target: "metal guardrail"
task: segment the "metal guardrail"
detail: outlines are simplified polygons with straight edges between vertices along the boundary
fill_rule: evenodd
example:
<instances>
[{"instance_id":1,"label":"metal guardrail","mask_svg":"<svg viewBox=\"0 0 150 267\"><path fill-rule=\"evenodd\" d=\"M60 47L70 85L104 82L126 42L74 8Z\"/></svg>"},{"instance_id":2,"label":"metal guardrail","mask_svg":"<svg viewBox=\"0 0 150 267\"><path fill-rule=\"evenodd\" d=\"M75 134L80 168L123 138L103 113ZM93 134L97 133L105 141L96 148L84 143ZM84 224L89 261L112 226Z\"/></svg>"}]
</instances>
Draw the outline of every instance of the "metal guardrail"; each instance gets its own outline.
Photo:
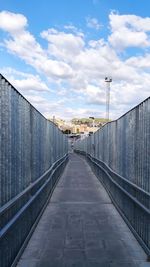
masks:
<instances>
[{"instance_id":1,"label":"metal guardrail","mask_svg":"<svg viewBox=\"0 0 150 267\"><path fill-rule=\"evenodd\" d=\"M0 185L1 189L0 200L0 207L1 207L10 200L21 192L42 175L45 171L49 169L53 163L67 153L68 149L68 140L62 133L55 124L49 121L28 102L2 75L0 75L0 130L1 128L0 137Z\"/></svg>"},{"instance_id":2,"label":"metal guardrail","mask_svg":"<svg viewBox=\"0 0 150 267\"><path fill-rule=\"evenodd\" d=\"M117 120L110 122L105 125L94 134L87 138L81 141L77 141L75 145L78 150L84 151L89 154L101 160L107 164L110 168L123 177L128 180L145 190L145 191L150 192L150 97L136 107L125 114Z\"/></svg>"},{"instance_id":3,"label":"metal guardrail","mask_svg":"<svg viewBox=\"0 0 150 267\"><path fill-rule=\"evenodd\" d=\"M22 203L22 207L20 207L13 217L8 221L4 225L0 232L0 261L1 267L11 266L15 266L18 258L20 255L20 250L22 251L33 229L34 224L38 221L40 216L42 211L43 213L43 208L47 202L53 190L55 185L65 166L67 162L68 156L69 155L65 155L62 159L53 164L49 171L47 172L35 182L31 185L30 185L28 189L20 195L11 201L7 207L3 208L0 212L0 218L7 217L13 206L17 206L18 201L25 196L28 196L28 201Z\"/></svg>"},{"instance_id":4,"label":"metal guardrail","mask_svg":"<svg viewBox=\"0 0 150 267\"><path fill-rule=\"evenodd\" d=\"M75 145L75 150L80 153L86 156L96 175L106 188L114 203L129 226L147 253L149 260L150 258L150 153L150 97L139 105L124 115L116 121L108 123L93 135L81 141L77 141Z\"/></svg>"},{"instance_id":5,"label":"metal guardrail","mask_svg":"<svg viewBox=\"0 0 150 267\"><path fill-rule=\"evenodd\" d=\"M142 202L149 206L150 204L150 194L142 190L136 186L130 183L122 177L121 177L110 169L105 163L98 160L88 155L88 159L96 175L105 187L112 199L114 203L117 207L123 216L125 220L136 236L136 237L141 244L150 258L150 240L149 236L150 230L150 209L142 203Z\"/></svg>"},{"instance_id":6,"label":"metal guardrail","mask_svg":"<svg viewBox=\"0 0 150 267\"><path fill-rule=\"evenodd\" d=\"M115 205L130 228L141 245L147 254L150 261L150 193L146 192L137 186L130 182L125 179L116 173L108 166L103 162L93 157L89 154L85 154L78 150L75 150L76 152L86 156L87 159L93 171L97 177L104 186L112 200Z\"/></svg>"},{"instance_id":7,"label":"metal guardrail","mask_svg":"<svg viewBox=\"0 0 150 267\"><path fill-rule=\"evenodd\" d=\"M0 76L0 157L0 267L6 267L15 266L17 259L19 256L24 244L28 238L40 216L57 181L68 159L68 141L65 135L51 122L47 120L1 75Z\"/></svg>"}]
</instances>

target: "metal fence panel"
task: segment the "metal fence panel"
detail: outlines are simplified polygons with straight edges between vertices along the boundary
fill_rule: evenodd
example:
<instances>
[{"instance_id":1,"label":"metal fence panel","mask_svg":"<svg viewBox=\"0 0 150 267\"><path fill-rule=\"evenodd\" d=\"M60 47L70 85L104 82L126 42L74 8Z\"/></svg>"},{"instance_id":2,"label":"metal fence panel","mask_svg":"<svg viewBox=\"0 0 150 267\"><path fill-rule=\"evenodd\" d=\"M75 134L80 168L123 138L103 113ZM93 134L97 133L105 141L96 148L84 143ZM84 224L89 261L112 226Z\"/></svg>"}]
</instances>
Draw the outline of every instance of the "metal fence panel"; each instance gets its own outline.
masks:
<instances>
[{"instance_id":1,"label":"metal fence panel","mask_svg":"<svg viewBox=\"0 0 150 267\"><path fill-rule=\"evenodd\" d=\"M68 141L66 137L53 123L49 121L32 106L1 74L0 77L0 267L7 267L11 265L28 234L46 202L53 188L55 183L64 167L67 161L68 145Z\"/></svg>"},{"instance_id":2,"label":"metal fence panel","mask_svg":"<svg viewBox=\"0 0 150 267\"><path fill-rule=\"evenodd\" d=\"M150 256L150 97L143 102L125 114L117 120L106 124L94 134L86 139L76 142L75 147L76 151L83 153L87 156L97 176L103 183L111 195L116 205L119 207L120 211L147 252Z\"/></svg>"}]
</instances>

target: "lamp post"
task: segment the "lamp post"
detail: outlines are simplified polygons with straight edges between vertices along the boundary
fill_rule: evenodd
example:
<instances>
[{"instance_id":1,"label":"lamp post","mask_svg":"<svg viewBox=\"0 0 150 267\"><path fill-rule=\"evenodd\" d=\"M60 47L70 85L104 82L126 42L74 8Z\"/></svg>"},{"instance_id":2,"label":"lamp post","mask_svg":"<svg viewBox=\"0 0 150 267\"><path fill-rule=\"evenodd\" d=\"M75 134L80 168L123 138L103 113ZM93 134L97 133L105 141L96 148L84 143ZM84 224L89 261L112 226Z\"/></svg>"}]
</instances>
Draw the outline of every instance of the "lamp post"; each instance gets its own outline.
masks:
<instances>
[{"instance_id":1,"label":"lamp post","mask_svg":"<svg viewBox=\"0 0 150 267\"><path fill-rule=\"evenodd\" d=\"M55 125L55 115L53 115L53 122Z\"/></svg>"},{"instance_id":2,"label":"lamp post","mask_svg":"<svg viewBox=\"0 0 150 267\"><path fill-rule=\"evenodd\" d=\"M94 117L90 117L88 118L92 119L93 123L93 129L95 126L95 118Z\"/></svg>"},{"instance_id":3,"label":"lamp post","mask_svg":"<svg viewBox=\"0 0 150 267\"><path fill-rule=\"evenodd\" d=\"M105 81L107 85L106 92L106 120L109 121L109 116L110 102L110 83L112 82L112 78L110 77L105 77Z\"/></svg>"}]
</instances>

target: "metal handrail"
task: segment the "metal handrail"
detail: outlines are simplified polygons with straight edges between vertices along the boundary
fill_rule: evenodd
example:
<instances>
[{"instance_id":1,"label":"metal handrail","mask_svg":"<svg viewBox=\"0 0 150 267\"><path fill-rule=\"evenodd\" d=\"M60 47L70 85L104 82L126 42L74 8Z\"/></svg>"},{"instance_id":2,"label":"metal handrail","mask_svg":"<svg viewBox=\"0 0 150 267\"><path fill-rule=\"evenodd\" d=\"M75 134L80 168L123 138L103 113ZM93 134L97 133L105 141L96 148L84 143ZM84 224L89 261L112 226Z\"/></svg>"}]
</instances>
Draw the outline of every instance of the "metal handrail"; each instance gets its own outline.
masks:
<instances>
[{"instance_id":1,"label":"metal handrail","mask_svg":"<svg viewBox=\"0 0 150 267\"><path fill-rule=\"evenodd\" d=\"M106 173L108 177L111 181L113 183L125 194L133 201L142 209L149 215L150 215L150 209L147 208L142 204L134 197L129 193L115 181L114 181L107 171L99 164L93 160L94 159L90 156L91 161L100 168ZM111 170L110 167L109 169Z\"/></svg>"},{"instance_id":2,"label":"metal handrail","mask_svg":"<svg viewBox=\"0 0 150 267\"><path fill-rule=\"evenodd\" d=\"M150 261L150 255L149 234L149 230L150 213L150 209L148 208L144 205L130 193L126 190L118 183L111 177L111 173L107 173L112 171L112 174L116 174L117 177L118 175L118 174L114 172L111 168L107 168L107 164L95 158L89 154L82 151L76 150L76 152L81 154L84 155L92 166L94 172L107 191L112 201L127 224L145 251L147 255L147 260ZM120 177L122 181L128 183L128 185L134 187L134 189L143 193L149 198L149 193L146 192L140 188L119 175L119 179ZM120 203L116 197L117 190L119 194L119 191L123 199L129 200L128 203L129 204L128 208L124 210L124 204ZM134 221L135 216L139 216L143 218L144 220L145 227L141 229L138 224ZM134 207L134 214L131 212L130 216L128 213L131 209L132 212L132 207ZM101 166L100 163L104 163L104 167ZM99 173L98 169L102 171L102 173ZM97 162L95 161L99 161L99 163ZM145 229L146 226L146 231Z\"/></svg>"},{"instance_id":3,"label":"metal handrail","mask_svg":"<svg viewBox=\"0 0 150 267\"><path fill-rule=\"evenodd\" d=\"M105 165L106 168L108 169L115 175L119 178L123 180L125 182L133 187L139 191L143 193L149 197L150 197L150 193L146 191L130 181L125 178L119 174L117 173L108 166L104 161L100 160L95 157L94 157L89 154L86 154L89 156L95 160L96 160Z\"/></svg>"},{"instance_id":4,"label":"metal handrail","mask_svg":"<svg viewBox=\"0 0 150 267\"><path fill-rule=\"evenodd\" d=\"M16 202L20 199L28 192L34 188L35 186L36 185L45 178L45 176L49 174L62 159L67 158L65 157L69 154L65 154L62 158L58 159L57 161L53 163L51 167L40 177L35 181L30 184L27 188L20 193L5 204L0 208L0 216L2 215L9 209L16 204Z\"/></svg>"},{"instance_id":5,"label":"metal handrail","mask_svg":"<svg viewBox=\"0 0 150 267\"><path fill-rule=\"evenodd\" d=\"M2 239L9 230L16 222L17 220L23 213L31 204L34 200L36 198L37 198L40 193L45 187L47 185L51 178L59 167L66 161L67 155L67 153L65 156L61 158L62 160L56 168L54 168L54 165L59 162L61 160L59 160L55 163L53 165L50 169L52 170L52 172L50 176L45 182L31 198L17 213L2 229L1 231L0 229L0 240ZM33 186L32 184L28 190L30 190L35 184L35 182ZM42 178L43 178L43 176L39 178L38 181ZM37 184L37 181L36 182Z\"/></svg>"}]
</instances>

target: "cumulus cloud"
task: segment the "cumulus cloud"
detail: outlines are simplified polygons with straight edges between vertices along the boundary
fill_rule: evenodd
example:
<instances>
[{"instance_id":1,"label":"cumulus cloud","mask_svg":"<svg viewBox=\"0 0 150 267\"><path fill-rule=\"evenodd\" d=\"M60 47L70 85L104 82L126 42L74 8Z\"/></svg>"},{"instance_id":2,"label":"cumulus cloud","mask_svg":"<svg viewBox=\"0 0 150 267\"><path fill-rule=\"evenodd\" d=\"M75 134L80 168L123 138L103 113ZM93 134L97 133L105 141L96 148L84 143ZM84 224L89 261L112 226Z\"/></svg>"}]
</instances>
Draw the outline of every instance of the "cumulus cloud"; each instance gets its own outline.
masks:
<instances>
[{"instance_id":1,"label":"cumulus cloud","mask_svg":"<svg viewBox=\"0 0 150 267\"><path fill-rule=\"evenodd\" d=\"M65 118L69 120L70 119L74 117L89 117L92 113L92 115L95 114L99 115L96 109L90 108L86 109L87 108L79 108L75 109L66 105L66 99L63 99L59 100L56 102L49 100L44 97L39 96L35 95L25 95L29 102L35 106L44 116L48 118L52 118L53 116L54 115L59 118ZM102 112L101 114L103 115Z\"/></svg>"},{"instance_id":2,"label":"cumulus cloud","mask_svg":"<svg viewBox=\"0 0 150 267\"><path fill-rule=\"evenodd\" d=\"M5 31L7 31L13 33L17 33L19 32L27 26L27 20L25 16L21 14L15 14L7 11L3 11L1 12L0 13L0 28L4 30Z\"/></svg>"},{"instance_id":3,"label":"cumulus cloud","mask_svg":"<svg viewBox=\"0 0 150 267\"><path fill-rule=\"evenodd\" d=\"M36 39L27 29L28 24L27 20L23 15L6 12L0 12L0 14L3 18L3 22L0 18L0 29L7 31L9 35L4 41L3 45L7 48L9 52L15 54L27 64L33 67L37 75L9 73L9 78L20 91L21 89L37 108L47 116L49 113L52 117L54 111L56 116L70 118L74 116L100 116L104 111L106 87L104 80L104 76L111 75L113 79L111 86L111 117L115 118L145 98L149 96L150 80L150 73L149 69L150 63L150 57L148 53L144 53L139 56L134 55L124 59L120 53L128 47L133 47L144 48L149 47L150 18L143 18L133 15L122 15L111 13L109 17L111 32L107 40L102 39L92 40L87 40L82 32L72 25L64 26L63 31L53 28L42 31L41 35L47 42L47 49L44 49ZM44 94L41 95L42 99L39 98L38 93L50 91L48 83L53 83L54 87L58 89L55 93L55 103L45 98ZM7 25L4 18L8 18L9 15L9 22L12 26ZM45 82L40 78L40 74L45 78ZM78 104L74 110L74 103ZM16 25L20 22L20 27Z\"/></svg>"},{"instance_id":4,"label":"cumulus cloud","mask_svg":"<svg viewBox=\"0 0 150 267\"><path fill-rule=\"evenodd\" d=\"M13 83L16 87L17 88L18 88L22 91L36 91L34 90L39 91L49 91L49 90L46 84L45 83L41 83L41 81L37 76L33 77L35 76L27 78L26 79L18 80L14 80Z\"/></svg>"},{"instance_id":5,"label":"cumulus cloud","mask_svg":"<svg viewBox=\"0 0 150 267\"><path fill-rule=\"evenodd\" d=\"M2 20L0 20L0 29L4 30L8 32L10 36L10 38L5 40L5 45L9 52L10 52L18 56L22 59L28 64L35 68L39 72L44 72L46 75L65 78L72 75L72 70L70 66L65 63L60 61L61 60L54 60L48 57L46 52L36 40L34 36L28 31L26 29L27 23L27 19L22 15L3 11L1 12L0 13L1 18L2 16ZM12 28L9 24L11 25L12 23ZM16 26L20 24L20 26Z\"/></svg>"},{"instance_id":6,"label":"cumulus cloud","mask_svg":"<svg viewBox=\"0 0 150 267\"><path fill-rule=\"evenodd\" d=\"M87 27L92 28L98 30L101 28L102 28L102 24L100 24L96 18L92 18L88 17L86 20L87 24Z\"/></svg>"},{"instance_id":7,"label":"cumulus cloud","mask_svg":"<svg viewBox=\"0 0 150 267\"><path fill-rule=\"evenodd\" d=\"M142 69L140 68L144 68L145 71L150 71L150 54L147 54L143 56L133 56L129 58L126 60L126 64L135 68Z\"/></svg>"},{"instance_id":8,"label":"cumulus cloud","mask_svg":"<svg viewBox=\"0 0 150 267\"><path fill-rule=\"evenodd\" d=\"M150 40L149 36L150 28L150 18L144 18L134 15L121 15L113 13L109 15L111 31L112 32L108 39L110 43L115 49L119 49L121 50L127 47L149 47L150 45Z\"/></svg>"},{"instance_id":9,"label":"cumulus cloud","mask_svg":"<svg viewBox=\"0 0 150 267\"><path fill-rule=\"evenodd\" d=\"M45 92L49 92L51 91L48 87L46 83L42 81L40 77L38 75L34 75L29 73L25 73L20 71L17 71L11 68L4 68L0 70L0 71L16 88L18 91L24 94L34 92L41 92L39 93Z\"/></svg>"},{"instance_id":10,"label":"cumulus cloud","mask_svg":"<svg viewBox=\"0 0 150 267\"><path fill-rule=\"evenodd\" d=\"M79 34L81 33L77 34L70 33L60 32L58 30L51 28L53 29L48 29L47 31L43 31L41 34L42 37L48 41L48 50L50 55L52 55L61 60L69 61L69 63L72 59L72 57L77 56L83 48L85 44L83 38L84 37Z\"/></svg>"},{"instance_id":11,"label":"cumulus cloud","mask_svg":"<svg viewBox=\"0 0 150 267\"><path fill-rule=\"evenodd\" d=\"M87 100L88 104L93 104L104 105L106 103L106 99L104 90L100 89L102 88L94 85L88 84L87 89L86 87L86 91L85 93L87 97Z\"/></svg>"}]
</instances>

